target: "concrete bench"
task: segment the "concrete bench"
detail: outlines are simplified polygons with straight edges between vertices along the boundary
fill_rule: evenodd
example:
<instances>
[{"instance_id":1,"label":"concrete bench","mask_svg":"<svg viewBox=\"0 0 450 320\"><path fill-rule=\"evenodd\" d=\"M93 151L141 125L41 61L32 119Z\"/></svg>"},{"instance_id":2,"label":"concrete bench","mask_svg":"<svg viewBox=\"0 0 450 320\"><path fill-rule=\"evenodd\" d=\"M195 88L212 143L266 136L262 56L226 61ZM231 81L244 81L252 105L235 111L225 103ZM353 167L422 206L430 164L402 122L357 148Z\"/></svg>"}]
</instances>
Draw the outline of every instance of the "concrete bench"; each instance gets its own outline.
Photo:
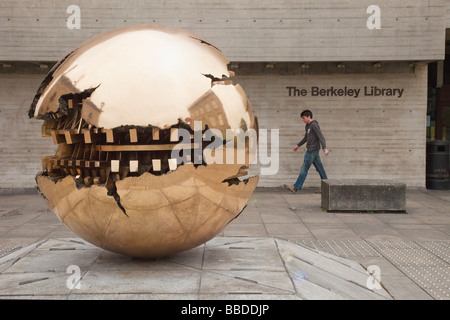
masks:
<instances>
[{"instance_id":1,"label":"concrete bench","mask_svg":"<svg viewBox=\"0 0 450 320\"><path fill-rule=\"evenodd\" d=\"M405 212L406 202L406 184L401 182L388 180L332 180L322 180L321 191L321 200L322 208L329 212L338 211L349 212L353 211L362 212Z\"/></svg>"}]
</instances>

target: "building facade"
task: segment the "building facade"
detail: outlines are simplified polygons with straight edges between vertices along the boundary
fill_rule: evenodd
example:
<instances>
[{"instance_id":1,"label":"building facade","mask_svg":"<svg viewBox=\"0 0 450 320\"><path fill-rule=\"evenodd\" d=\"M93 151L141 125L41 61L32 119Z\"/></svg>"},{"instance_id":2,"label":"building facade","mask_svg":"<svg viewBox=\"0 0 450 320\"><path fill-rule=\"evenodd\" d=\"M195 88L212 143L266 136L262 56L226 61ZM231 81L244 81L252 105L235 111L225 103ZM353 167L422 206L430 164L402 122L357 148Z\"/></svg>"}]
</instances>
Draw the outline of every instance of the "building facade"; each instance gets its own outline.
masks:
<instances>
[{"instance_id":1,"label":"building facade","mask_svg":"<svg viewBox=\"0 0 450 320\"><path fill-rule=\"evenodd\" d=\"M446 63L446 26L450 24L450 1L440 0L418 1L382 0L316 1L310 0L288 1L249 0L243 1L149 1L135 0L115 1L99 0L61 1L39 0L8 1L1 2L0 31L0 185L1 191L35 188L35 173L41 170L41 156L53 154L56 148L49 139L41 138L41 121L29 119L27 113L39 85L52 66L84 41L102 32L125 26L144 24L170 25L192 31L221 49L231 62L229 67L235 74L233 82L242 86L252 104L260 128L279 135L267 147L267 153L271 155L272 163L258 163L259 168L271 165L277 168L260 177L259 187L274 187L295 182L303 159L304 146L296 153L291 150L305 133L299 112L310 109L322 128L330 153L329 157L321 156L329 178L350 179L392 179L404 182L410 187L424 187L426 176L426 138L448 139L447 129L450 125L450 109L447 105L450 88L450 70ZM320 186L319 175L311 171L304 186Z\"/></svg>"}]
</instances>

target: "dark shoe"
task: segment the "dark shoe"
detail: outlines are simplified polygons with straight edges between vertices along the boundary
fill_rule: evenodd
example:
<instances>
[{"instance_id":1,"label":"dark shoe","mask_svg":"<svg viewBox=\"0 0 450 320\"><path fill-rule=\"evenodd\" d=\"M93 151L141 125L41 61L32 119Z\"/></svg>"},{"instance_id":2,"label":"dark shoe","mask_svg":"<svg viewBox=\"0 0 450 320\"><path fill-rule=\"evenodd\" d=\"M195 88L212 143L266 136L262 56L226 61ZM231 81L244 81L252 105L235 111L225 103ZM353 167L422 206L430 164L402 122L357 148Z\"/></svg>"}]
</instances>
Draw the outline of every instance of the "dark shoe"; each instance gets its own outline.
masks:
<instances>
[{"instance_id":1,"label":"dark shoe","mask_svg":"<svg viewBox=\"0 0 450 320\"><path fill-rule=\"evenodd\" d=\"M294 193L296 193L298 191L294 186L288 185L285 184L284 187L285 189L289 190Z\"/></svg>"}]
</instances>

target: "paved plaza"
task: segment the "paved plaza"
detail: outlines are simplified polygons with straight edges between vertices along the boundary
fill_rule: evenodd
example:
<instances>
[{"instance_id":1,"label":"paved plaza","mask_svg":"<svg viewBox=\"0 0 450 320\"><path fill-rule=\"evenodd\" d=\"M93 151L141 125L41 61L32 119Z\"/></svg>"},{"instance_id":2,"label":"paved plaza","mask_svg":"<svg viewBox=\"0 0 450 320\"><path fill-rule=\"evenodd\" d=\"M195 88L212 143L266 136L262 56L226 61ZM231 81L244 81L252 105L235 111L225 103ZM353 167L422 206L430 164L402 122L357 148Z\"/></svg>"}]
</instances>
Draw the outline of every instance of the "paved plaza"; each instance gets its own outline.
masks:
<instances>
[{"instance_id":1,"label":"paved plaza","mask_svg":"<svg viewBox=\"0 0 450 320\"><path fill-rule=\"evenodd\" d=\"M35 193L0 195L0 299L191 299L195 300L238 299L274 299L278 300L307 299L345 299L450 300L450 192L424 189L407 189L406 213L327 213L320 208L321 196L310 189L294 194L278 188L257 188L244 211L217 237L192 250L161 259L136 259L115 254L94 246L81 239L61 223L47 207L45 201Z\"/></svg>"}]
</instances>

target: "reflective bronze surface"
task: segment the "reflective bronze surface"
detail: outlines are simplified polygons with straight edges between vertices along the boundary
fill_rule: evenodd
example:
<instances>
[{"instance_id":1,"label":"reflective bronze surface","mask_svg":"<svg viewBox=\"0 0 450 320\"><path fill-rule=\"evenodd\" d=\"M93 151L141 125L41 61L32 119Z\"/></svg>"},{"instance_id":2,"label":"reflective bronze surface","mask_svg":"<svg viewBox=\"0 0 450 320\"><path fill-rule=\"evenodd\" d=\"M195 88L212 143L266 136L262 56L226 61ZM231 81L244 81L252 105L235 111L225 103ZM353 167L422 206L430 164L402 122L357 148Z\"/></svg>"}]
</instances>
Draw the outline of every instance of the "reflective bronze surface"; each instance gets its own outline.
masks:
<instances>
[{"instance_id":1,"label":"reflective bronze surface","mask_svg":"<svg viewBox=\"0 0 450 320\"><path fill-rule=\"evenodd\" d=\"M43 171L36 176L38 188L59 219L82 238L107 250L139 257L158 257L189 249L204 243L218 234L244 209L258 181L258 177L244 178L253 157L251 141L239 147L231 129L243 132L257 132L257 122L243 89L231 81L232 72L227 69L228 60L218 49L196 35L180 29L157 26L142 25L114 30L88 40L64 59L49 73L39 89L29 112L30 116L44 120L42 131L43 136L51 137L58 146L55 156L43 157ZM208 140L198 141L197 137L204 138L212 131L224 138L222 148L208 149ZM182 162L172 152L182 145L185 157ZM180 142L182 131L186 133L189 140ZM244 151L244 162L238 155Z\"/></svg>"},{"instance_id":2,"label":"reflective bronze surface","mask_svg":"<svg viewBox=\"0 0 450 320\"><path fill-rule=\"evenodd\" d=\"M145 126L149 124L162 128L177 123L178 119L185 121L190 116L188 108L211 87L211 77L219 79L230 76L227 68L228 60L220 51L197 36L184 30L166 27L148 26L137 26L111 31L87 41L71 53L53 73L53 78L37 101L34 116L38 117L51 111L56 112L60 106L58 100L63 94L81 92L87 89L96 88L92 94L83 104L83 118L91 125L108 129L124 125L138 125Z\"/></svg>"}]
</instances>

